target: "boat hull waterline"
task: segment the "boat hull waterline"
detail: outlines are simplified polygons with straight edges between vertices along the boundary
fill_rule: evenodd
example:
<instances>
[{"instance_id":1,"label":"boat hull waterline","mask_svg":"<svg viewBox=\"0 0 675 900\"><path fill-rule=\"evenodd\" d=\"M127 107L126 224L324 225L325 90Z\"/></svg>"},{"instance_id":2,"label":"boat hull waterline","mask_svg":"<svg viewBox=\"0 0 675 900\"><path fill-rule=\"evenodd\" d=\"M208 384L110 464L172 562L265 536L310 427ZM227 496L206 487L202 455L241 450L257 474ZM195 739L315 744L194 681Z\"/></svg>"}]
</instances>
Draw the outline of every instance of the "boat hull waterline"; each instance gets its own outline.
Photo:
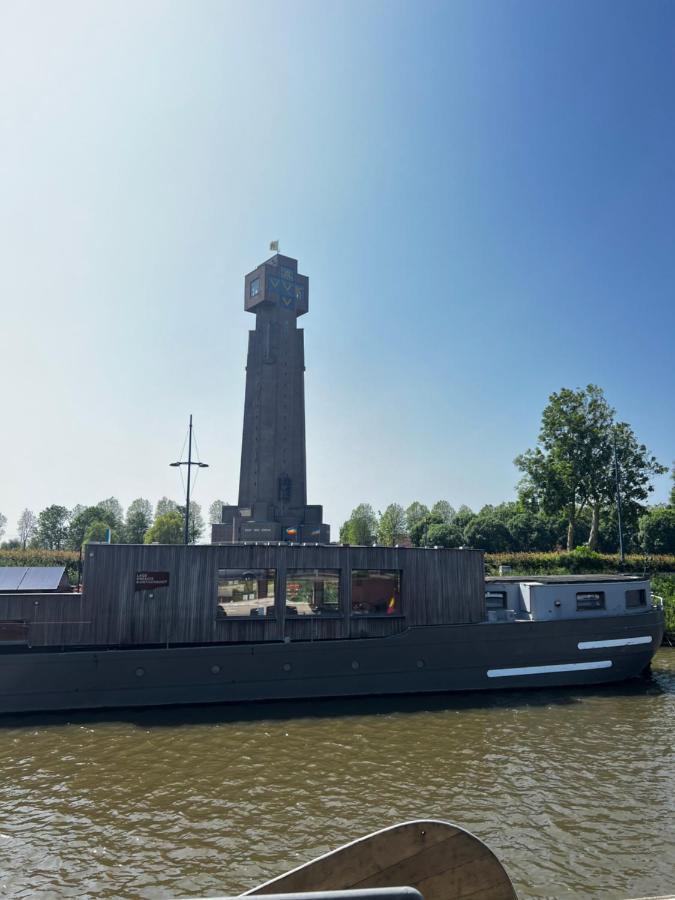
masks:
<instances>
[{"instance_id":1,"label":"boat hull waterline","mask_svg":"<svg viewBox=\"0 0 675 900\"><path fill-rule=\"evenodd\" d=\"M640 675L649 665L663 635L663 612L655 608L638 615L565 620L412 627L401 633L382 638L103 649L30 650L0 654L0 713L297 699L591 685L623 681Z\"/></svg>"}]
</instances>

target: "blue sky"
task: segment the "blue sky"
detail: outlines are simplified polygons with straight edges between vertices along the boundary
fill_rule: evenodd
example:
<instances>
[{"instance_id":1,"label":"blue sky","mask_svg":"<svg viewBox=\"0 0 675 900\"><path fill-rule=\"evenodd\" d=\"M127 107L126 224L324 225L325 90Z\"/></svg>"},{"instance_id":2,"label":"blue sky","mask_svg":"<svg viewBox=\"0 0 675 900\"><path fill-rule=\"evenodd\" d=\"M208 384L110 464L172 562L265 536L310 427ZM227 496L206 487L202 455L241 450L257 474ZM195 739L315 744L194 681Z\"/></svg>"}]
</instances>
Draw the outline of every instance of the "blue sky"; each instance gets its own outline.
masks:
<instances>
[{"instance_id":1,"label":"blue sky","mask_svg":"<svg viewBox=\"0 0 675 900\"><path fill-rule=\"evenodd\" d=\"M180 452L189 412L194 413L201 456L212 466L199 477L196 500L237 499L247 332L255 320L243 311L243 276L265 258L273 238L310 278L310 313L305 319L309 501L322 504L335 530L355 504L444 499L476 507L512 497L518 475L511 460L536 441L541 412L551 391L594 382L664 464L675 458L675 5L669 2L418 2L105 2L5 3L0 8L0 337L3 469L0 502L11 535L21 509L94 502L104 497L180 497L181 485L168 463ZM671 483L657 479L655 500L665 500Z\"/></svg>"}]
</instances>

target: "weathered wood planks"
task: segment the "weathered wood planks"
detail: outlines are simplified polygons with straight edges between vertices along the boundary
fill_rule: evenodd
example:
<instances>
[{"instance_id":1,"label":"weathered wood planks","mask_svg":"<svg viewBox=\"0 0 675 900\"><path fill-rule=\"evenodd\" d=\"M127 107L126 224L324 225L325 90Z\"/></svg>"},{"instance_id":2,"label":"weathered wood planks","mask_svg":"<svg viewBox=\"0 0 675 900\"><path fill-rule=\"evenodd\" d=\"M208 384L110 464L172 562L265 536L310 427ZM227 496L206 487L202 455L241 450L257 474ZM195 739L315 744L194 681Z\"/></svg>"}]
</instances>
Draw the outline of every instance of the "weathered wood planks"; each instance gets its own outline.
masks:
<instances>
[{"instance_id":1,"label":"weathered wood planks","mask_svg":"<svg viewBox=\"0 0 675 900\"><path fill-rule=\"evenodd\" d=\"M245 896L297 892L403 886L416 888L428 900L513 900L517 897L506 871L491 850L473 835L450 823L432 820L420 820L400 824L366 836L248 891Z\"/></svg>"},{"instance_id":2,"label":"weathered wood planks","mask_svg":"<svg viewBox=\"0 0 675 900\"><path fill-rule=\"evenodd\" d=\"M307 545L124 545L90 544L85 548L83 594L0 595L0 620L26 620L29 624L29 643L35 646L154 646L216 642L305 641L389 636L418 625L473 623L484 619L484 577L482 551ZM217 569L264 569L276 570L275 614L271 616L236 618L217 616ZM333 569L340 574L340 613L336 616L292 616L285 612L285 589L288 572L294 569ZM395 616L353 615L351 605L351 572L366 569L396 570L401 573L401 605ZM168 585L139 590L136 581L138 572L168 574Z\"/></svg>"}]
</instances>

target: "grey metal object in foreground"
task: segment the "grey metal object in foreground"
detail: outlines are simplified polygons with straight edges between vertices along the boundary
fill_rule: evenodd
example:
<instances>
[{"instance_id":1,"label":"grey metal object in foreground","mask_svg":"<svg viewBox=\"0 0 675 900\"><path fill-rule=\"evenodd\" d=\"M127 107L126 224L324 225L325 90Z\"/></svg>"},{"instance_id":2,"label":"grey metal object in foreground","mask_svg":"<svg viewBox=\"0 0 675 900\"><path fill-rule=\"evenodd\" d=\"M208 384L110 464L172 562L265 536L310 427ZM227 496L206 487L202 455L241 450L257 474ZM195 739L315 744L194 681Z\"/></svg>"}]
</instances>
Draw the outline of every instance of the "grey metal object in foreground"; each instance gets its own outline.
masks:
<instances>
[{"instance_id":1,"label":"grey metal object in foreground","mask_svg":"<svg viewBox=\"0 0 675 900\"><path fill-rule=\"evenodd\" d=\"M292 892L268 895L268 900L425 900L416 889L409 887L393 887L391 888L359 889L351 890L334 890L303 892ZM240 900L240 895L227 895L208 898L186 898L186 900Z\"/></svg>"},{"instance_id":2,"label":"grey metal object in foreground","mask_svg":"<svg viewBox=\"0 0 675 900\"><path fill-rule=\"evenodd\" d=\"M517 896L506 871L492 851L477 837L454 824L438 820L415 820L392 826L356 840L249 891L245 896L273 895L281 891L297 894L304 892L393 887L404 884L416 889L428 900L516 900Z\"/></svg>"}]
</instances>

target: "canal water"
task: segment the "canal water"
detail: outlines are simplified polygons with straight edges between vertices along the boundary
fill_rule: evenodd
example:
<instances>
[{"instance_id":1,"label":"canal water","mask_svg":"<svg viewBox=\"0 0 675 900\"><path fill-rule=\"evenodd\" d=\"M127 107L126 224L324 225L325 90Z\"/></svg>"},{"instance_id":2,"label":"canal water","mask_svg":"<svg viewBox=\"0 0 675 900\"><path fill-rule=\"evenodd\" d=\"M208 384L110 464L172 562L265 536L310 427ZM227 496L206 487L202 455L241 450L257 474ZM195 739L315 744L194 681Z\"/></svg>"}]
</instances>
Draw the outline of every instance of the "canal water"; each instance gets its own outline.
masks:
<instances>
[{"instance_id":1,"label":"canal water","mask_svg":"<svg viewBox=\"0 0 675 900\"><path fill-rule=\"evenodd\" d=\"M420 817L450 820L483 838L503 861L521 898L623 898L675 892L675 649L662 649L648 678L616 687L409 698L33 716L0 720L0 895L12 897L181 897L238 893L352 839L394 823Z\"/></svg>"}]
</instances>

